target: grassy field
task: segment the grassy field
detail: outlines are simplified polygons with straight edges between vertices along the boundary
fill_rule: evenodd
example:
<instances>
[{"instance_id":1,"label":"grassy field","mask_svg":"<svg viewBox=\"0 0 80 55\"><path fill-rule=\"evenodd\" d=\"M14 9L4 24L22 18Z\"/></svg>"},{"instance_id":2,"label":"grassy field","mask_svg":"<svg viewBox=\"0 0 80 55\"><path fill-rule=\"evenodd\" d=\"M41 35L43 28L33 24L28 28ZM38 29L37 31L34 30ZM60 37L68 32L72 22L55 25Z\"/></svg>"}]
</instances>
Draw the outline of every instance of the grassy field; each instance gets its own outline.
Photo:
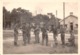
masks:
<instances>
[{"instance_id":1,"label":"grassy field","mask_svg":"<svg viewBox=\"0 0 80 55\"><path fill-rule=\"evenodd\" d=\"M38 44L36 44L34 43L35 39L34 34L31 34L31 40L30 44L28 44L25 46L23 46L22 36L21 32L19 35L19 39L18 42L19 46L14 46L13 43L13 39L14 41L13 36L14 38L13 31L11 30L4 30L3 33L3 53L6 54L65 54L66 53L67 54L72 53L70 54L76 53L77 55L78 51L78 46L77 42L78 38L77 37L79 36L75 35L76 39L75 38L76 42L75 40L76 46L75 47L71 46L67 46L63 47L61 44L60 35L57 37L58 41L58 45L56 46L55 46L52 34L51 33L47 34L49 35L49 39L48 46L42 45L41 45L41 41L42 39L40 34L40 43ZM67 33L65 37L66 37L66 44L67 42L67 38L68 40L69 36Z\"/></svg>"}]
</instances>

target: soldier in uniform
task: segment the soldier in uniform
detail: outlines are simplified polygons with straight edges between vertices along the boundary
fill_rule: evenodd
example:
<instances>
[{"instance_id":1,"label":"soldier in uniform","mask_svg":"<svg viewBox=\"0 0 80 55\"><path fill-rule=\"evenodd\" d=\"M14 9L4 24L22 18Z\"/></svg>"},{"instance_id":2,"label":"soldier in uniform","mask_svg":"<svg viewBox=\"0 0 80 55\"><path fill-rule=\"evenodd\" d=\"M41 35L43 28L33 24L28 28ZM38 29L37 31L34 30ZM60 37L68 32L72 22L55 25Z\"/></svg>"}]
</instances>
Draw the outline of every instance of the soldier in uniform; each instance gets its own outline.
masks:
<instances>
[{"instance_id":1,"label":"soldier in uniform","mask_svg":"<svg viewBox=\"0 0 80 55\"><path fill-rule=\"evenodd\" d=\"M14 27L14 45L17 46L18 44L17 45L18 39L18 24L16 23Z\"/></svg>"},{"instance_id":2,"label":"soldier in uniform","mask_svg":"<svg viewBox=\"0 0 80 55\"><path fill-rule=\"evenodd\" d=\"M63 26L62 24L60 29L61 37L62 45L66 44L65 43L65 31Z\"/></svg>"},{"instance_id":3,"label":"soldier in uniform","mask_svg":"<svg viewBox=\"0 0 80 55\"><path fill-rule=\"evenodd\" d=\"M54 41L56 45L58 44L57 41L57 37L56 39L57 35L57 28L53 25L51 26L51 30L53 33Z\"/></svg>"},{"instance_id":4,"label":"soldier in uniform","mask_svg":"<svg viewBox=\"0 0 80 55\"><path fill-rule=\"evenodd\" d=\"M48 39L47 28L45 26L41 28L42 34L42 46L44 43L45 40L46 42L46 47L48 44Z\"/></svg>"},{"instance_id":5,"label":"soldier in uniform","mask_svg":"<svg viewBox=\"0 0 80 55\"><path fill-rule=\"evenodd\" d=\"M34 30L35 38L35 43L39 43L40 39L39 41L39 32L40 30L38 25L37 25Z\"/></svg>"},{"instance_id":6,"label":"soldier in uniform","mask_svg":"<svg viewBox=\"0 0 80 55\"><path fill-rule=\"evenodd\" d=\"M70 47L71 46L75 46L75 37L73 33L72 33L69 39L68 39Z\"/></svg>"},{"instance_id":7,"label":"soldier in uniform","mask_svg":"<svg viewBox=\"0 0 80 55\"><path fill-rule=\"evenodd\" d=\"M70 38L68 40L71 46L75 46L75 38L74 34L73 23L71 23L70 26Z\"/></svg>"},{"instance_id":8,"label":"soldier in uniform","mask_svg":"<svg viewBox=\"0 0 80 55\"><path fill-rule=\"evenodd\" d=\"M27 26L26 30L27 28L26 33L27 31L26 35L27 33L27 38L28 42L27 40L28 44L30 44L30 32L31 28L29 24L25 25Z\"/></svg>"},{"instance_id":9,"label":"soldier in uniform","mask_svg":"<svg viewBox=\"0 0 80 55\"><path fill-rule=\"evenodd\" d=\"M26 31L27 33L26 27L26 23L23 23L22 29L23 37L23 42L25 46L27 43L27 38Z\"/></svg>"}]
</instances>

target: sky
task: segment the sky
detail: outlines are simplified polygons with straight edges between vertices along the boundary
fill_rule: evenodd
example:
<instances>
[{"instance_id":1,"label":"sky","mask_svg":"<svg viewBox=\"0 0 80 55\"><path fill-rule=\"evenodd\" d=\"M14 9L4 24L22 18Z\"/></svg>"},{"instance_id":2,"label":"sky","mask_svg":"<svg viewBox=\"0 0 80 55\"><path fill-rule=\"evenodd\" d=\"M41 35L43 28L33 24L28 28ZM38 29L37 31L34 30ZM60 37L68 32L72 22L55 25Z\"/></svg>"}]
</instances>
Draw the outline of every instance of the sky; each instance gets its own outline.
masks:
<instances>
[{"instance_id":1,"label":"sky","mask_svg":"<svg viewBox=\"0 0 80 55\"><path fill-rule=\"evenodd\" d=\"M20 7L24 9L28 10L33 13L34 16L36 13L38 13L45 14L49 13L53 13L56 17L56 9L57 11L57 17L63 19L63 2L56 2L55 0L55 2L51 0L3 0L3 6L5 6L5 7L8 11L12 11L13 8L17 8ZM78 16L78 3L76 2L65 2L65 17L66 17L71 13L69 12L73 12L73 15ZM36 12L36 11L37 11L37 12Z\"/></svg>"}]
</instances>

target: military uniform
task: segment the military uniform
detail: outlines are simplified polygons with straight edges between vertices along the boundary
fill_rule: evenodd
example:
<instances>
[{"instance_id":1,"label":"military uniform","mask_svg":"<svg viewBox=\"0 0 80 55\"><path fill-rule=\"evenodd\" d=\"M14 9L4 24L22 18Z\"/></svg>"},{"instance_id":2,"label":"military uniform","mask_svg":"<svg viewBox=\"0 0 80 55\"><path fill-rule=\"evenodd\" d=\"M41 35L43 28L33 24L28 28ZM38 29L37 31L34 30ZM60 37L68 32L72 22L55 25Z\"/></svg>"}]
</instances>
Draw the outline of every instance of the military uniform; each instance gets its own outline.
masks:
<instances>
[{"instance_id":1,"label":"military uniform","mask_svg":"<svg viewBox=\"0 0 80 55\"><path fill-rule=\"evenodd\" d=\"M26 33L27 31L26 35L27 33L27 40L29 41L27 41L29 45L30 43L30 38L31 40L30 35L30 29L31 29L28 25L27 29Z\"/></svg>"},{"instance_id":2,"label":"military uniform","mask_svg":"<svg viewBox=\"0 0 80 55\"><path fill-rule=\"evenodd\" d=\"M65 31L62 25L60 29L61 37L62 45L66 44L65 43L65 32L63 31Z\"/></svg>"},{"instance_id":3,"label":"military uniform","mask_svg":"<svg viewBox=\"0 0 80 55\"><path fill-rule=\"evenodd\" d=\"M39 43L40 39L39 41L39 27L37 26L34 31L35 37L35 43Z\"/></svg>"},{"instance_id":4,"label":"military uniform","mask_svg":"<svg viewBox=\"0 0 80 55\"><path fill-rule=\"evenodd\" d=\"M57 46L57 28L53 26L52 26L51 30L53 33L54 41Z\"/></svg>"},{"instance_id":5,"label":"military uniform","mask_svg":"<svg viewBox=\"0 0 80 55\"><path fill-rule=\"evenodd\" d=\"M17 23L14 27L14 45L19 45L17 44L18 40L18 25Z\"/></svg>"},{"instance_id":6,"label":"military uniform","mask_svg":"<svg viewBox=\"0 0 80 55\"><path fill-rule=\"evenodd\" d=\"M26 25L24 23L22 27L23 39L24 45L26 45L27 40L26 29Z\"/></svg>"},{"instance_id":7,"label":"military uniform","mask_svg":"<svg viewBox=\"0 0 80 55\"><path fill-rule=\"evenodd\" d=\"M70 46L75 46L75 36L72 34L70 38L68 40L70 44Z\"/></svg>"},{"instance_id":8,"label":"military uniform","mask_svg":"<svg viewBox=\"0 0 80 55\"><path fill-rule=\"evenodd\" d=\"M70 27L70 38L67 40L69 41L71 46L75 46L75 38L74 33L73 24L71 24Z\"/></svg>"},{"instance_id":9,"label":"military uniform","mask_svg":"<svg viewBox=\"0 0 80 55\"><path fill-rule=\"evenodd\" d=\"M30 41L30 27L25 24L24 23L22 27L23 35L23 40L25 46L28 42L29 45Z\"/></svg>"},{"instance_id":10,"label":"military uniform","mask_svg":"<svg viewBox=\"0 0 80 55\"><path fill-rule=\"evenodd\" d=\"M48 45L48 38L47 29L44 27L41 28L42 32L42 46L44 43L44 41L46 41L46 45Z\"/></svg>"}]
</instances>

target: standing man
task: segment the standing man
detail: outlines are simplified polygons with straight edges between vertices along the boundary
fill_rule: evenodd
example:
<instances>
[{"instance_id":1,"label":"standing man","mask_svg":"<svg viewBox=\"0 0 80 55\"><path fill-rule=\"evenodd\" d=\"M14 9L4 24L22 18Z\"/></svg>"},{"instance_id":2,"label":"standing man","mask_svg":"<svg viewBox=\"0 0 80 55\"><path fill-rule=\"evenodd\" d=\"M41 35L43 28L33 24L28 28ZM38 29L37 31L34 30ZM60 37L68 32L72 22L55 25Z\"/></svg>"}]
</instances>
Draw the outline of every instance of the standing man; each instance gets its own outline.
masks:
<instances>
[{"instance_id":1,"label":"standing man","mask_svg":"<svg viewBox=\"0 0 80 55\"><path fill-rule=\"evenodd\" d=\"M17 46L18 44L17 45L18 39L18 23L16 23L14 27L14 45Z\"/></svg>"},{"instance_id":2,"label":"standing man","mask_svg":"<svg viewBox=\"0 0 80 55\"><path fill-rule=\"evenodd\" d=\"M61 40L63 46L65 43L65 30L63 26L64 25L61 25L60 30L61 36Z\"/></svg>"},{"instance_id":3,"label":"standing man","mask_svg":"<svg viewBox=\"0 0 80 55\"><path fill-rule=\"evenodd\" d=\"M35 36L35 43L39 43L40 41L39 34L40 30L38 24L35 28L34 32Z\"/></svg>"},{"instance_id":4,"label":"standing man","mask_svg":"<svg viewBox=\"0 0 80 55\"><path fill-rule=\"evenodd\" d=\"M48 44L48 39L47 28L43 26L41 29L42 33L42 46L44 43L45 40L46 42L46 47Z\"/></svg>"},{"instance_id":5,"label":"standing man","mask_svg":"<svg viewBox=\"0 0 80 55\"><path fill-rule=\"evenodd\" d=\"M26 23L23 23L22 29L23 37L23 45L26 45L27 43L27 32Z\"/></svg>"},{"instance_id":6,"label":"standing man","mask_svg":"<svg viewBox=\"0 0 80 55\"><path fill-rule=\"evenodd\" d=\"M27 41L29 45L30 43L30 38L31 40L30 35L30 31L31 29L30 24L27 23L26 27L27 26L26 30L27 28L26 33L27 31L26 35L27 33Z\"/></svg>"},{"instance_id":7,"label":"standing man","mask_svg":"<svg viewBox=\"0 0 80 55\"><path fill-rule=\"evenodd\" d=\"M55 45L59 44L57 42L57 37L56 39L57 35L57 29L53 24L51 27L51 32L52 30L53 34Z\"/></svg>"}]
</instances>

